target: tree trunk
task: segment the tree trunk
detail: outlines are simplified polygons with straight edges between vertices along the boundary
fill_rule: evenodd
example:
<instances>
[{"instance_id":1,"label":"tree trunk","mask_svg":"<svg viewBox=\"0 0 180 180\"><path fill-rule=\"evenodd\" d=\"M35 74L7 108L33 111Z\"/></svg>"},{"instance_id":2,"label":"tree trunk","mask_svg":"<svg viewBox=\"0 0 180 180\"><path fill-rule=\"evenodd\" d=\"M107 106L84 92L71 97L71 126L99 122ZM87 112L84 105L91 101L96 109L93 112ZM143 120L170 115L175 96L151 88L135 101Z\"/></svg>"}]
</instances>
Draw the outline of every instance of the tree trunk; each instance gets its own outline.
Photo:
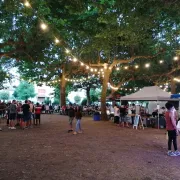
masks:
<instances>
[{"instance_id":1,"label":"tree trunk","mask_svg":"<svg viewBox=\"0 0 180 180\"><path fill-rule=\"evenodd\" d=\"M65 75L63 71L62 74L62 75L60 83L60 104L61 106L66 105L66 84Z\"/></svg>"},{"instance_id":2,"label":"tree trunk","mask_svg":"<svg viewBox=\"0 0 180 180\"><path fill-rule=\"evenodd\" d=\"M171 80L171 94L176 94L176 84L174 80L173 79L172 77Z\"/></svg>"},{"instance_id":3,"label":"tree trunk","mask_svg":"<svg viewBox=\"0 0 180 180\"><path fill-rule=\"evenodd\" d=\"M103 83L101 95L101 120L105 121L109 120L108 119L106 111L106 96L108 85L107 83L109 82L110 71L109 70L105 70L104 74L105 74L103 81Z\"/></svg>"},{"instance_id":4,"label":"tree trunk","mask_svg":"<svg viewBox=\"0 0 180 180\"><path fill-rule=\"evenodd\" d=\"M90 105L90 87L87 87L86 90L87 101L87 105Z\"/></svg>"},{"instance_id":5,"label":"tree trunk","mask_svg":"<svg viewBox=\"0 0 180 180\"><path fill-rule=\"evenodd\" d=\"M112 97L112 106L114 107L116 103L115 100L116 97L114 95L117 90L111 89L111 94L110 94Z\"/></svg>"}]
</instances>

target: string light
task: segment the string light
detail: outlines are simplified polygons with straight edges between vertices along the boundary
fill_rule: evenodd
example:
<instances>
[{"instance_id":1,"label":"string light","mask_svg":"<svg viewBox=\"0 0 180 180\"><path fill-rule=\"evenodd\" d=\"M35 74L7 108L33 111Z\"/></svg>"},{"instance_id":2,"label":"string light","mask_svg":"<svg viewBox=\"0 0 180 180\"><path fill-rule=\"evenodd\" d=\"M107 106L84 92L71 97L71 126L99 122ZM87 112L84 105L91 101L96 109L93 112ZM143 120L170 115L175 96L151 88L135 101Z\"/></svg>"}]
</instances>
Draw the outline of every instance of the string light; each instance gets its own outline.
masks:
<instances>
[{"instance_id":1,"label":"string light","mask_svg":"<svg viewBox=\"0 0 180 180\"><path fill-rule=\"evenodd\" d=\"M116 70L119 70L121 68L117 67Z\"/></svg>"},{"instance_id":2,"label":"string light","mask_svg":"<svg viewBox=\"0 0 180 180\"><path fill-rule=\"evenodd\" d=\"M165 61L162 60L160 60L159 63L161 64Z\"/></svg>"},{"instance_id":3,"label":"string light","mask_svg":"<svg viewBox=\"0 0 180 180\"><path fill-rule=\"evenodd\" d=\"M140 67L137 65L135 65L135 68L138 69Z\"/></svg>"},{"instance_id":4,"label":"string light","mask_svg":"<svg viewBox=\"0 0 180 180\"><path fill-rule=\"evenodd\" d=\"M84 63L81 62L81 66L84 66Z\"/></svg>"},{"instance_id":5,"label":"string light","mask_svg":"<svg viewBox=\"0 0 180 180\"><path fill-rule=\"evenodd\" d=\"M126 66L123 68L127 70L128 68L128 66Z\"/></svg>"},{"instance_id":6,"label":"string light","mask_svg":"<svg viewBox=\"0 0 180 180\"><path fill-rule=\"evenodd\" d=\"M61 41L59 39L55 38L55 43L57 44Z\"/></svg>"},{"instance_id":7,"label":"string light","mask_svg":"<svg viewBox=\"0 0 180 180\"><path fill-rule=\"evenodd\" d=\"M179 58L180 57L176 56L172 59L175 61L177 61Z\"/></svg>"},{"instance_id":8,"label":"string light","mask_svg":"<svg viewBox=\"0 0 180 180\"><path fill-rule=\"evenodd\" d=\"M77 62L77 58L74 57L73 60L75 62Z\"/></svg>"},{"instance_id":9,"label":"string light","mask_svg":"<svg viewBox=\"0 0 180 180\"><path fill-rule=\"evenodd\" d=\"M93 71L92 67L91 69L90 69L92 73Z\"/></svg>"},{"instance_id":10,"label":"string light","mask_svg":"<svg viewBox=\"0 0 180 180\"><path fill-rule=\"evenodd\" d=\"M174 81L180 82L180 79L176 78L174 78Z\"/></svg>"},{"instance_id":11,"label":"string light","mask_svg":"<svg viewBox=\"0 0 180 180\"><path fill-rule=\"evenodd\" d=\"M68 54L70 53L70 50L68 49L67 48L65 52Z\"/></svg>"},{"instance_id":12,"label":"string light","mask_svg":"<svg viewBox=\"0 0 180 180\"><path fill-rule=\"evenodd\" d=\"M27 1L25 1L24 4L26 7L30 7L31 6L29 2Z\"/></svg>"},{"instance_id":13,"label":"string light","mask_svg":"<svg viewBox=\"0 0 180 180\"><path fill-rule=\"evenodd\" d=\"M89 69L89 66L86 66L86 69Z\"/></svg>"},{"instance_id":14,"label":"string light","mask_svg":"<svg viewBox=\"0 0 180 180\"><path fill-rule=\"evenodd\" d=\"M100 70L103 71L103 69Z\"/></svg>"},{"instance_id":15,"label":"string light","mask_svg":"<svg viewBox=\"0 0 180 180\"><path fill-rule=\"evenodd\" d=\"M46 30L47 29L47 25L45 23L41 23L41 26L40 24L41 29Z\"/></svg>"},{"instance_id":16,"label":"string light","mask_svg":"<svg viewBox=\"0 0 180 180\"><path fill-rule=\"evenodd\" d=\"M150 66L150 64L148 63L144 65L146 66L144 67L149 68Z\"/></svg>"}]
</instances>

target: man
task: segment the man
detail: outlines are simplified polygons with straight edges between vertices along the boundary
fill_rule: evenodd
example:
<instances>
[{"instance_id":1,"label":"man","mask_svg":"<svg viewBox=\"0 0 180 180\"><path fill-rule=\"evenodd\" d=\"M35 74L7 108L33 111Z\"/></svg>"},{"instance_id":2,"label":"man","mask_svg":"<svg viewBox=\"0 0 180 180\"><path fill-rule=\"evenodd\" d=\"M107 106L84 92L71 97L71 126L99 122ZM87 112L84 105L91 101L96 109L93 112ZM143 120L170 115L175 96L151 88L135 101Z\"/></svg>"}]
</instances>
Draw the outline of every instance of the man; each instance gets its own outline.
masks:
<instances>
[{"instance_id":1,"label":"man","mask_svg":"<svg viewBox=\"0 0 180 180\"><path fill-rule=\"evenodd\" d=\"M172 104L170 103L166 103L166 105L165 105L167 109L166 114L165 112L166 128L168 132L168 156L180 156L180 152L177 149L177 135L178 131L176 125L176 113ZM172 152L171 148L172 144L173 141L174 151L176 152Z\"/></svg>"},{"instance_id":2,"label":"man","mask_svg":"<svg viewBox=\"0 0 180 180\"><path fill-rule=\"evenodd\" d=\"M23 129L27 128L29 126L30 114L30 105L28 104L28 100L25 100L25 104L22 105L23 117L23 122L24 120L23 125Z\"/></svg>"},{"instance_id":3,"label":"man","mask_svg":"<svg viewBox=\"0 0 180 180\"><path fill-rule=\"evenodd\" d=\"M15 126L15 122L14 122L16 119L17 109L16 104L16 100L13 100L9 107L10 115L10 119L9 117L10 123L9 129L14 129L12 130L16 129Z\"/></svg>"},{"instance_id":4,"label":"man","mask_svg":"<svg viewBox=\"0 0 180 180\"><path fill-rule=\"evenodd\" d=\"M73 131L73 125L72 125L74 117L75 117L75 111L73 107L72 106L71 104L68 112L69 118L69 124L70 130L69 128L68 133Z\"/></svg>"},{"instance_id":5,"label":"man","mask_svg":"<svg viewBox=\"0 0 180 180\"><path fill-rule=\"evenodd\" d=\"M33 102L29 101L29 107L30 105L29 112L29 113L30 118L29 123L30 128L32 124L32 119L34 122L34 110L35 110Z\"/></svg>"}]
</instances>

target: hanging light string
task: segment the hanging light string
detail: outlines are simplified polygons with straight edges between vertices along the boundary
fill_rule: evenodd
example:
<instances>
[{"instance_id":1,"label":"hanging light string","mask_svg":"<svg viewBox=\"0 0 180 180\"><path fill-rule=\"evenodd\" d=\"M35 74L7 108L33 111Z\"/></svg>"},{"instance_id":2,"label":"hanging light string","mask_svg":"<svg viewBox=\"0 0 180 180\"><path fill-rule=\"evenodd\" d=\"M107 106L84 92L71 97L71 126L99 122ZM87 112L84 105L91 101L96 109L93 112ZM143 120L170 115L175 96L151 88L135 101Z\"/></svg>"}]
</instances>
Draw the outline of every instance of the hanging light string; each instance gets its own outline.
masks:
<instances>
[{"instance_id":1,"label":"hanging light string","mask_svg":"<svg viewBox=\"0 0 180 180\"><path fill-rule=\"evenodd\" d=\"M98 75L98 77L104 77L104 69L107 69L107 66L103 66L105 67L100 69L98 68L94 68L85 63L80 60L75 56L74 56L70 50L62 45L64 47L66 54L68 54L70 57L72 62L77 63L79 63L81 67L83 67L87 70L94 75ZM47 31L49 28L47 24L41 20L41 22L40 26L43 31ZM128 66L119 66L113 67L118 71L124 69L124 70L128 70L130 66L130 65ZM66 81L73 82L79 82L83 80L84 80L84 78L80 79L72 79L66 78ZM31 3L30 5L29 1L25 0L24 2L24 6L27 8L32 8ZM60 44L61 40L54 36L55 37L54 42L56 45ZM115 90L117 90L120 88L112 86L109 82L110 89L111 88ZM146 68L150 68L151 64L149 63L147 63L143 66ZM137 64L133 66L135 70L136 69L139 69L139 65ZM180 57L176 56L174 57L174 61L178 61ZM159 64L163 64L164 62L164 60L159 60ZM55 80L51 82L58 82L58 80ZM110 66L109 68L111 68Z\"/></svg>"}]
</instances>

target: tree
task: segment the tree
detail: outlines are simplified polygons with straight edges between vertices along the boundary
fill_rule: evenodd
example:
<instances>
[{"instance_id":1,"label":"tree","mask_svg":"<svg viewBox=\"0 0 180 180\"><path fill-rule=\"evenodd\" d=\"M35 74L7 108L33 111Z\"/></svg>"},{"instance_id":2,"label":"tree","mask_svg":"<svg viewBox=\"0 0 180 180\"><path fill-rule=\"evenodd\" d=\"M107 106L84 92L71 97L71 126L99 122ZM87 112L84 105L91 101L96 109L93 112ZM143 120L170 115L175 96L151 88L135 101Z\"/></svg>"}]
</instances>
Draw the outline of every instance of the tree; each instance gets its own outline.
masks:
<instances>
[{"instance_id":1,"label":"tree","mask_svg":"<svg viewBox=\"0 0 180 180\"><path fill-rule=\"evenodd\" d=\"M20 82L19 86L16 88L13 94L15 98L22 100L24 100L35 97L36 96L34 86L31 84L25 81L21 81L23 82Z\"/></svg>"},{"instance_id":2,"label":"tree","mask_svg":"<svg viewBox=\"0 0 180 180\"><path fill-rule=\"evenodd\" d=\"M92 102L98 102L100 100L101 90L100 89L98 90L99 89L94 90L96 89L91 89L90 94L91 103Z\"/></svg>"},{"instance_id":3,"label":"tree","mask_svg":"<svg viewBox=\"0 0 180 180\"><path fill-rule=\"evenodd\" d=\"M81 97L77 95L74 97L74 99L75 103L79 104L81 100Z\"/></svg>"},{"instance_id":4,"label":"tree","mask_svg":"<svg viewBox=\"0 0 180 180\"><path fill-rule=\"evenodd\" d=\"M9 100L10 95L8 91L0 91L0 99L3 100Z\"/></svg>"}]
</instances>

